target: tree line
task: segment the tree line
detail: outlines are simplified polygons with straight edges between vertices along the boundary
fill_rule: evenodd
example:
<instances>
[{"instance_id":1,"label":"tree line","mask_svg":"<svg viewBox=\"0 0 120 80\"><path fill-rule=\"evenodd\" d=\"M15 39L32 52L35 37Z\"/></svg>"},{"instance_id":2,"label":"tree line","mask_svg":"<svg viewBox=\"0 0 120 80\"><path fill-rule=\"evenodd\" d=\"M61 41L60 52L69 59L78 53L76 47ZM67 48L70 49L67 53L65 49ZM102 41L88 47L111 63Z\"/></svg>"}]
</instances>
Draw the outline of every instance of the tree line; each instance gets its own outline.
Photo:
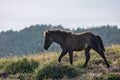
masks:
<instances>
[{"instance_id":1,"label":"tree line","mask_svg":"<svg viewBox=\"0 0 120 80\"><path fill-rule=\"evenodd\" d=\"M44 39L43 32L48 29L60 29L73 31L74 33L78 33L88 31L90 31L101 36L103 40L103 41L106 46L114 44L120 44L120 29L116 26L106 25L102 26L98 26L90 28L84 29L85 28L80 28L80 27L76 29L71 30L62 26L62 25L55 26L49 25L31 25L31 26L19 31L7 30L9 31L3 32L5 31L0 32L0 57L5 57L16 56L20 56L24 55L40 53L40 52L43 53L44 51L43 47L44 43ZM60 51L59 46L57 44L53 44L50 48L50 51L54 51L56 52Z\"/></svg>"}]
</instances>

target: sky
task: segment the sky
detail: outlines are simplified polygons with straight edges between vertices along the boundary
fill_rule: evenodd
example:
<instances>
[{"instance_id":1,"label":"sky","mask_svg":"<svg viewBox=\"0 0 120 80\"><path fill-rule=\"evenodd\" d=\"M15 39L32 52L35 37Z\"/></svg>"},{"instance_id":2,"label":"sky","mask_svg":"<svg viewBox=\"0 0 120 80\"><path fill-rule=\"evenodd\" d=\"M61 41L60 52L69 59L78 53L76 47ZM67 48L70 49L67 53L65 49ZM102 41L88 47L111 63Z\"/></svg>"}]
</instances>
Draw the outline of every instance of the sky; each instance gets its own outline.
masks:
<instances>
[{"instance_id":1,"label":"sky","mask_svg":"<svg viewBox=\"0 0 120 80\"><path fill-rule=\"evenodd\" d=\"M0 31L4 31L12 29L13 30L20 30L30 26L30 25L43 24L62 25L67 28L71 28L70 29L79 27L84 28L96 26L105 25L109 24L112 25L117 25L120 29L120 0L0 0Z\"/></svg>"}]
</instances>

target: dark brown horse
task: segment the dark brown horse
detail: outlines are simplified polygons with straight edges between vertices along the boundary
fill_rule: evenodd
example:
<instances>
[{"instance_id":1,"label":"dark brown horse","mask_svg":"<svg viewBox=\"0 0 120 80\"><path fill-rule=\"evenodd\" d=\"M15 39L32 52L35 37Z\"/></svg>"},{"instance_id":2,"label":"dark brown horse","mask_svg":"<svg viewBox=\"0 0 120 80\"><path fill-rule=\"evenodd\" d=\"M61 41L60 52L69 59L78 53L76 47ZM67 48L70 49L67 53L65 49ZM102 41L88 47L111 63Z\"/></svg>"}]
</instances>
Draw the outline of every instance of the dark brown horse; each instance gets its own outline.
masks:
<instances>
[{"instance_id":1,"label":"dark brown horse","mask_svg":"<svg viewBox=\"0 0 120 80\"><path fill-rule=\"evenodd\" d=\"M104 60L108 68L110 67L109 63L108 63L104 54L105 49L103 45L103 43L101 37L90 32L86 32L78 34L73 33L69 31L61 30L47 30L44 32L45 40L44 49L47 50L48 50L49 46L53 43L52 42L58 43L61 47L62 51L60 56L59 57L58 61L61 62L62 57L68 52L69 54L70 63L73 64L73 51L78 51L85 50L86 61L85 62L83 66L84 69L86 67L88 62L90 58L90 53L88 52L92 49L94 49Z\"/></svg>"}]
</instances>

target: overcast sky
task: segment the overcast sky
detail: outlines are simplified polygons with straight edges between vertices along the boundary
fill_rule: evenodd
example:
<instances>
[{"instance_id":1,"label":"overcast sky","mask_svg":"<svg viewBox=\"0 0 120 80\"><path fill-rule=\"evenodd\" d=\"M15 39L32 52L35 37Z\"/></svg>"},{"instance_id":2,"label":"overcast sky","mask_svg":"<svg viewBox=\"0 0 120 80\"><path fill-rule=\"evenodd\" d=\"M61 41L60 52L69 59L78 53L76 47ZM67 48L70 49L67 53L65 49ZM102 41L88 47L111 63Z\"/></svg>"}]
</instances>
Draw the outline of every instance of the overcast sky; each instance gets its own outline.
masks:
<instances>
[{"instance_id":1,"label":"overcast sky","mask_svg":"<svg viewBox=\"0 0 120 80\"><path fill-rule=\"evenodd\" d=\"M60 24L68 28L84 27L88 27L100 25L108 25L106 24L114 25L118 25L120 28L120 0L0 0L0 31L4 30L5 31L10 29L17 30L23 29L23 28L31 26L29 25L42 24L47 24L58 25Z\"/></svg>"}]
</instances>

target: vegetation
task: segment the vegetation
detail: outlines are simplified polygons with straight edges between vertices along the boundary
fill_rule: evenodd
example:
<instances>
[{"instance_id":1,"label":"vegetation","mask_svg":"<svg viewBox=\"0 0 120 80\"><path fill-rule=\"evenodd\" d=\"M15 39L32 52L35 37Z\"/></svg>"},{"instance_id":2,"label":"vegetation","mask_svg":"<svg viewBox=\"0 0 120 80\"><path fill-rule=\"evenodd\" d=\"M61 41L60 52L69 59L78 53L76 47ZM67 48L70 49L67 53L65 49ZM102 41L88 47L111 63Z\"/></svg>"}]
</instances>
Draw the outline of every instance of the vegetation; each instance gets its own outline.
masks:
<instances>
[{"instance_id":1,"label":"vegetation","mask_svg":"<svg viewBox=\"0 0 120 80\"><path fill-rule=\"evenodd\" d=\"M48 64L43 67L44 68L39 69L36 75L36 79L39 80L48 79L46 78L57 79L61 79L65 76L69 76L67 77L72 78L78 75L77 71L78 70L73 67L74 66L66 65L62 65L58 63L54 62L49 64Z\"/></svg>"},{"instance_id":2,"label":"vegetation","mask_svg":"<svg viewBox=\"0 0 120 80\"><path fill-rule=\"evenodd\" d=\"M23 59L9 63L5 68L7 72L7 73L11 74L22 73L28 73L33 72L35 68L39 66L39 62L32 59L30 60L26 59L28 58L23 58Z\"/></svg>"},{"instance_id":3,"label":"vegetation","mask_svg":"<svg viewBox=\"0 0 120 80\"><path fill-rule=\"evenodd\" d=\"M60 54L61 53L49 53L30 55L22 57L5 58L1 58L0 61L0 78L1 80L8 79L8 80L10 79L31 80L120 80L120 45L113 45L111 46L106 48L106 50L105 54L109 62L113 68L113 70L111 71L108 70L105 65L103 60L102 59L95 51L91 50L91 58L87 68L83 69L82 66L83 65L85 60L84 53L83 51L79 52L74 52L74 58L73 65L70 65L69 62L69 58L67 54L62 60L60 64L57 60Z\"/></svg>"},{"instance_id":4,"label":"vegetation","mask_svg":"<svg viewBox=\"0 0 120 80\"><path fill-rule=\"evenodd\" d=\"M10 30L5 32L3 30L0 34L0 57L6 57L21 56L30 54L34 54L39 53L39 52L44 53L44 49L43 48L44 42L43 31L45 31L47 29L63 29L70 30L68 29L67 29L60 25L56 26L48 25L33 25L29 27L19 31L14 31ZM103 41L106 46L113 44L120 44L120 29L117 28L117 26L107 25L105 26L97 26L93 28L85 29L79 28L71 30L76 33L78 33L86 31L90 31L100 35L102 37ZM60 51L59 46L57 44L53 44L55 45L52 45L50 51L55 52Z\"/></svg>"}]
</instances>

